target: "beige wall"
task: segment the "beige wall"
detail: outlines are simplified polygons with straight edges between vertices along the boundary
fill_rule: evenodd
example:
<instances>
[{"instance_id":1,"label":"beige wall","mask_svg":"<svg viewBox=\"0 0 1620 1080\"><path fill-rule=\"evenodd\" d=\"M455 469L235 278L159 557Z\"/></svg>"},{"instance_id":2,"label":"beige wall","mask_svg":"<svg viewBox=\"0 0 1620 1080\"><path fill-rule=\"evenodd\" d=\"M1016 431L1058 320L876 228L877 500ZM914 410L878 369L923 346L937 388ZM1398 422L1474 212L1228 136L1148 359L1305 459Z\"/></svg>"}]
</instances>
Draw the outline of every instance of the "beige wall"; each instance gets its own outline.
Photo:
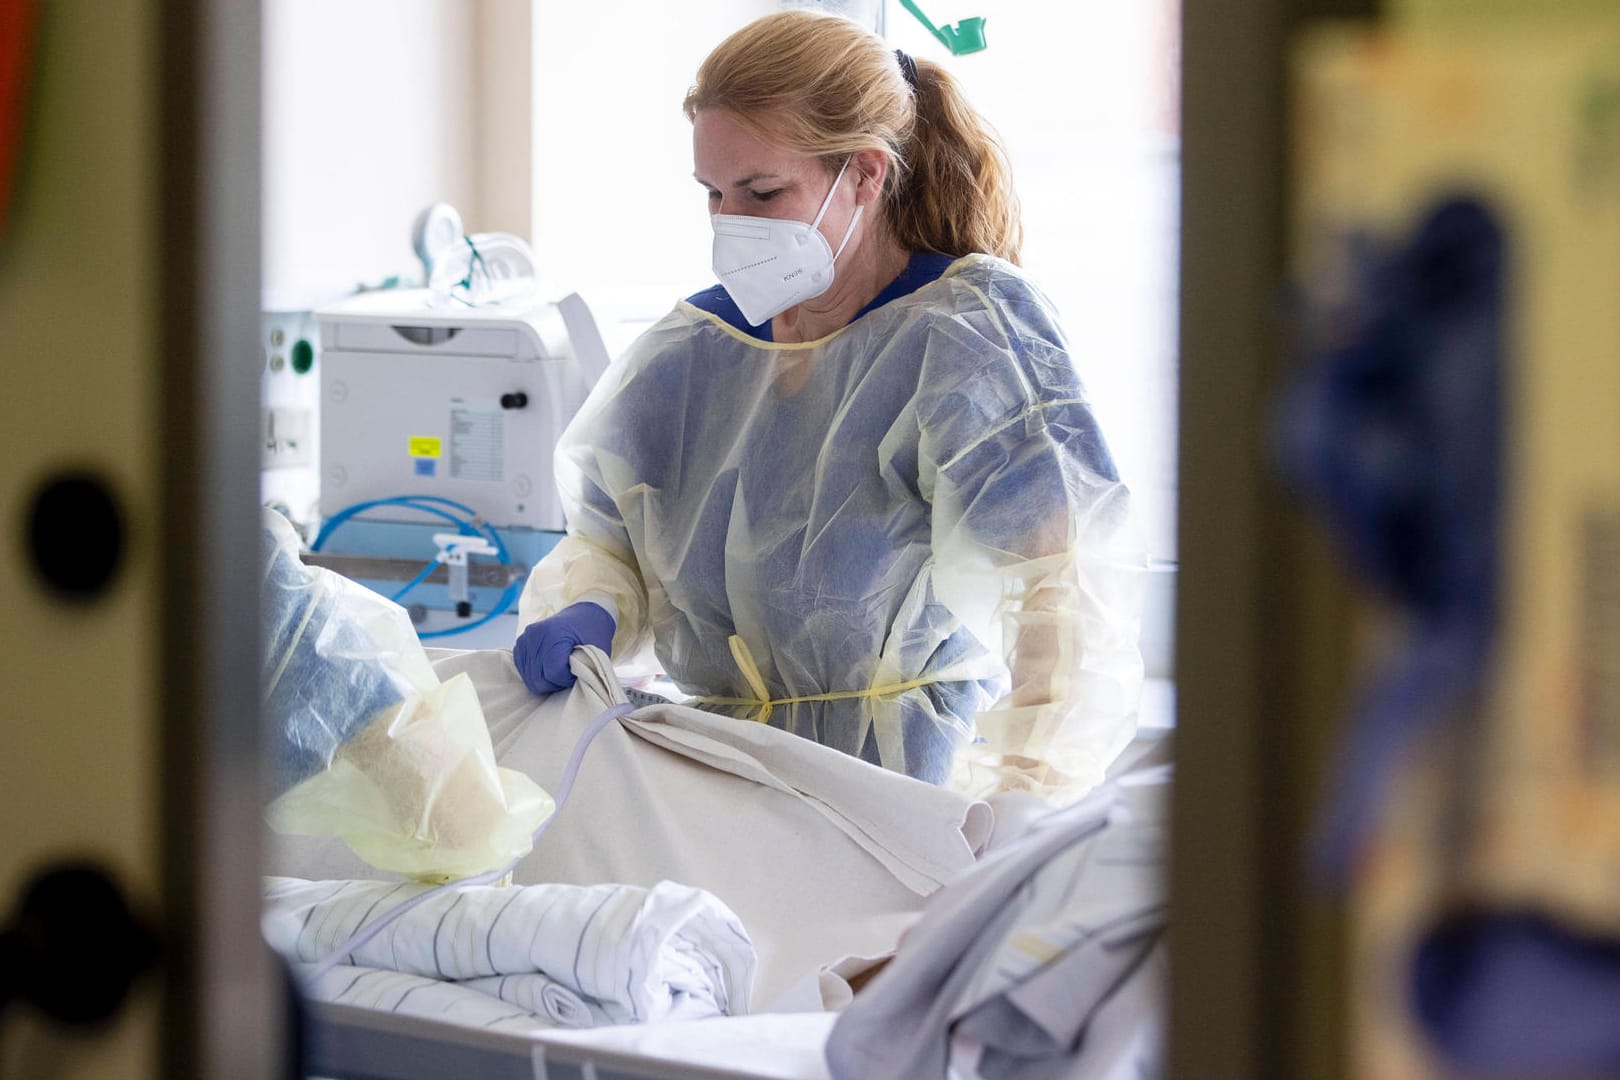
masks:
<instances>
[{"instance_id":1,"label":"beige wall","mask_svg":"<svg viewBox=\"0 0 1620 1080\"><path fill-rule=\"evenodd\" d=\"M469 6L473 23L473 125L478 161L470 210L476 230L510 232L532 241L533 119L532 41L534 17L534 0L479 0Z\"/></svg>"}]
</instances>

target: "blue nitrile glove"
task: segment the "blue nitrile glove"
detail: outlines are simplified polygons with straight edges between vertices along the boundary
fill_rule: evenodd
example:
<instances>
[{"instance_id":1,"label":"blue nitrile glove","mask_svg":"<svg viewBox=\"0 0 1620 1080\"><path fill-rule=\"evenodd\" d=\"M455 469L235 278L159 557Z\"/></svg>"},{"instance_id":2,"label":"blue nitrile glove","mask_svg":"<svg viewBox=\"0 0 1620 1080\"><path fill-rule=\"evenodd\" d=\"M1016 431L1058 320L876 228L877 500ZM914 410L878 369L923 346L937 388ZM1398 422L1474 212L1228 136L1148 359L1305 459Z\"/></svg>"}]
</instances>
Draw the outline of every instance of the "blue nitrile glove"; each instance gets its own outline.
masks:
<instances>
[{"instance_id":1,"label":"blue nitrile glove","mask_svg":"<svg viewBox=\"0 0 1620 1080\"><path fill-rule=\"evenodd\" d=\"M513 661L525 684L534 694L543 696L571 687L577 679L568 665L573 648L584 645L594 645L605 653L609 652L616 630L615 620L602 606L590 602L579 602L553 615L530 624L520 635L513 649Z\"/></svg>"}]
</instances>

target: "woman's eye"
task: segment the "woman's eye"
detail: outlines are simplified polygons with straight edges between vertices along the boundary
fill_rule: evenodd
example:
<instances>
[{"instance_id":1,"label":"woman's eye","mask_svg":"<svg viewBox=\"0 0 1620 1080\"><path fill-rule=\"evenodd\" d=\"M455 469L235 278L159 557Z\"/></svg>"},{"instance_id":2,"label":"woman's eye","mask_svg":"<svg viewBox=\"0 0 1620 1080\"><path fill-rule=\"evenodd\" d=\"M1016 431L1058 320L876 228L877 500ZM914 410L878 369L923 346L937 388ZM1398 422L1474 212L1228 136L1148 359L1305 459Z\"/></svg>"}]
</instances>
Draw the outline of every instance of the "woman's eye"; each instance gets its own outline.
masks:
<instances>
[{"instance_id":1,"label":"woman's eye","mask_svg":"<svg viewBox=\"0 0 1620 1080\"><path fill-rule=\"evenodd\" d=\"M762 202L767 202L773 199L781 193L782 189L774 189L767 191L761 191L751 192L752 197L757 201Z\"/></svg>"}]
</instances>

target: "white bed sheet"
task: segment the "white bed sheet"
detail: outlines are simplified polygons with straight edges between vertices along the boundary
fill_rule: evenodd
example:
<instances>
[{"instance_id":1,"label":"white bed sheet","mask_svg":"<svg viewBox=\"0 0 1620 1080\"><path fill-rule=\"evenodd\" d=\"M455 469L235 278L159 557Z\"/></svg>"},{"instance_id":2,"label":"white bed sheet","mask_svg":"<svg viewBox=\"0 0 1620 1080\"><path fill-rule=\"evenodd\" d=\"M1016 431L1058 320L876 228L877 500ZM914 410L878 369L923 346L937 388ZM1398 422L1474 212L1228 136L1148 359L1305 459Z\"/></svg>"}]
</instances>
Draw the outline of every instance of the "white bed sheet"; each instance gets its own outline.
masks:
<instances>
[{"instance_id":1,"label":"white bed sheet","mask_svg":"<svg viewBox=\"0 0 1620 1080\"><path fill-rule=\"evenodd\" d=\"M825 973L850 956L886 956L935 890L971 868L991 829L989 808L774 729L673 705L643 708L604 730L586 756L571 800L513 876L518 883L653 885L670 880L710 891L739 915L760 954L755 1009L801 1009L838 1004L837 979ZM574 654L580 681L570 693L538 699L525 689L505 650L434 653L434 668L442 680L465 671L478 691L500 765L525 772L555 794L569 752L585 727L604 707L626 700L603 655L589 649ZM334 839L278 836L273 842L270 873L310 879L387 879Z\"/></svg>"}]
</instances>

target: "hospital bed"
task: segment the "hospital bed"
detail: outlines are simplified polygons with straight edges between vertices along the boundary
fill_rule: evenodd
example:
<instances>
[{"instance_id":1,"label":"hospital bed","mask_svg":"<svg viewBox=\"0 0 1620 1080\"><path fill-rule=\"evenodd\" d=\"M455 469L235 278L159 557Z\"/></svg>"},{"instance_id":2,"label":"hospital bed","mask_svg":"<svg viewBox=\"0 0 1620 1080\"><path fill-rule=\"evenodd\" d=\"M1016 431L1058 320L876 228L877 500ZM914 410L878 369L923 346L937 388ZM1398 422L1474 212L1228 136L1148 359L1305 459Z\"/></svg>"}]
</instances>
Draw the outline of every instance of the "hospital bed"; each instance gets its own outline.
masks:
<instances>
[{"instance_id":1,"label":"hospital bed","mask_svg":"<svg viewBox=\"0 0 1620 1080\"><path fill-rule=\"evenodd\" d=\"M671 1023L520 1032L487 1030L327 1001L305 1002L306 1055L311 1075L339 1080L410 1080L454 1076L652 1080L822 1080L830 1076L822 1051L848 989L830 969L841 960L888 955L940 887L967 874L990 842L995 820L988 807L767 728L682 709L652 706L609 726L587 752L573 796L514 876L516 884L679 881L712 892L737 912L760 953L751 1014ZM504 650L429 652L442 679L465 672L477 688L500 765L523 770L552 792L576 736L603 707L629 699L600 654L583 667L575 690L540 700L528 694ZM278 837L273 844L272 873L311 880L384 879L332 838ZM1138 757L1163 742L1152 732L1129 756Z\"/></svg>"},{"instance_id":2,"label":"hospital bed","mask_svg":"<svg viewBox=\"0 0 1620 1080\"><path fill-rule=\"evenodd\" d=\"M463 1027L347 1006L316 1003L310 1006L306 1037L306 1057L311 1075L339 1080L444 1080L449 1077L477 1077L481 1080L709 1080L825 1080L828 1076L822 1049L836 1014L773 1014L724 1018L642 1029L611 1028L573 1032L547 1032L529 1036L485 1033Z\"/></svg>"}]
</instances>

